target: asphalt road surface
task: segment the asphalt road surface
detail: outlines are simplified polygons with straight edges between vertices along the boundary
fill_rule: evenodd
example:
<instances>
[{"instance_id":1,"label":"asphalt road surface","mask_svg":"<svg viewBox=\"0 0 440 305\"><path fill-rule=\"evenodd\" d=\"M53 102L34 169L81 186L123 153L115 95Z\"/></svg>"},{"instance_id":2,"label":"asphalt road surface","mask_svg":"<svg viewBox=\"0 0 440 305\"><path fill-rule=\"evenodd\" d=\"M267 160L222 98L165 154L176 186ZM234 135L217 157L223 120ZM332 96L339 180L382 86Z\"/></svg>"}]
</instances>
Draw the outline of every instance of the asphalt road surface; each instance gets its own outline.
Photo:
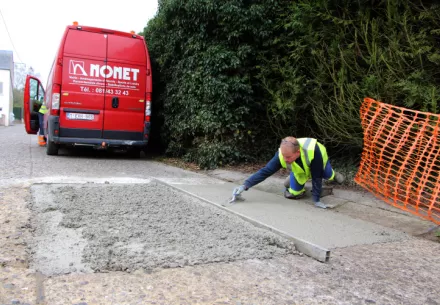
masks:
<instances>
[{"instance_id":1,"label":"asphalt road surface","mask_svg":"<svg viewBox=\"0 0 440 305\"><path fill-rule=\"evenodd\" d=\"M195 185L204 183L223 184L220 180L164 165L146 158L131 159L124 155L88 150L61 150L59 156L46 156L44 148L38 147L36 136L25 135L24 125L0 128L0 304L268 304L439 304L440 244L418 238L336 249L329 263L321 263L294 251L286 240L219 211L203 202L156 184L152 178L170 182ZM58 259L54 253L64 253L63 259ZM145 202L149 202L146 208L141 204Z\"/></svg>"}]
</instances>

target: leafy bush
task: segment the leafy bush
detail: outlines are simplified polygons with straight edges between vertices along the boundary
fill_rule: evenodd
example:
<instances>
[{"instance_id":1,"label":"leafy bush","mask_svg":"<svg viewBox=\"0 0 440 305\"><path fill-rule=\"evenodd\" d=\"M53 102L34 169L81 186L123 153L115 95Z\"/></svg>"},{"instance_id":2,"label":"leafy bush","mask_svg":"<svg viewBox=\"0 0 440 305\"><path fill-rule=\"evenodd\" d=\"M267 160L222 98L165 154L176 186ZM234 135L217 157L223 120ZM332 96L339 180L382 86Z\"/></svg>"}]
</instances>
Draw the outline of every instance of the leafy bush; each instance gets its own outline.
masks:
<instances>
[{"instance_id":1,"label":"leafy bush","mask_svg":"<svg viewBox=\"0 0 440 305\"><path fill-rule=\"evenodd\" d=\"M364 97L368 96L388 103L423 111L440 112L438 74L440 59L439 51L440 11L439 6L419 1L390 0L386 1L360 1L304 0L292 2L287 12L279 18L278 24L286 30L273 41L274 54L261 69L260 78L272 97L272 102L269 108L272 115L283 118L285 122L280 119L280 126L292 117L302 117L303 134L312 135L333 146L348 149L362 147L362 132L359 116L359 107Z\"/></svg>"},{"instance_id":2,"label":"leafy bush","mask_svg":"<svg viewBox=\"0 0 440 305\"><path fill-rule=\"evenodd\" d=\"M251 159L257 150L249 149L257 137L266 134L266 128L260 122L261 113L264 108L262 96L259 96L259 85L255 78L257 53L264 49L264 45L271 37L275 12L278 6L276 1L258 1L232 0L226 1L204 0L176 1L159 1L159 9L155 18L150 21L144 32L152 57L157 64L153 75L160 78L154 85L156 109L162 112L163 117L157 120L163 122L161 136L165 141L168 153L175 156L183 156L187 159L199 162L206 167L213 167L221 163Z\"/></svg>"},{"instance_id":3,"label":"leafy bush","mask_svg":"<svg viewBox=\"0 0 440 305\"><path fill-rule=\"evenodd\" d=\"M440 30L440 7L431 1L375 0L302 0L298 1L244 0L161 0L156 17L149 22L143 33L148 44L154 67L153 139L162 143L168 154L196 162L205 167L214 167L222 164L271 158L280 138L289 135L300 137L310 136L318 138L329 150L357 160L362 146L362 130L360 125L359 108L364 97L368 96L388 103L423 111L440 112L439 98Z\"/></svg>"}]
</instances>

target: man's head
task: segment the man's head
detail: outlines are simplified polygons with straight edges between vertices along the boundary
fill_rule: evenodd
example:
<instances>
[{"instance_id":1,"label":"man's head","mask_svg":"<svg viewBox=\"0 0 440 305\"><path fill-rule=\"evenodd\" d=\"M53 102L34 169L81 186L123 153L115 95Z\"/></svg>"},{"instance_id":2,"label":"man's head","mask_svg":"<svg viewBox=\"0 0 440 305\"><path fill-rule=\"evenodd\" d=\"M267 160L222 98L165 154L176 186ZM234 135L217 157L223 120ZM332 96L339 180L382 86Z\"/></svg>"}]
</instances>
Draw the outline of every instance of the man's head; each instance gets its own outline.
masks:
<instances>
[{"instance_id":1,"label":"man's head","mask_svg":"<svg viewBox=\"0 0 440 305\"><path fill-rule=\"evenodd\" d=\"M281 154L283 155L284 159L287 163L293 163L299 156L300 158L300 147L298 142L296 138L292 137L287 137L283 139L282 140L280 146Z\"/></svg>"}]
</instances>

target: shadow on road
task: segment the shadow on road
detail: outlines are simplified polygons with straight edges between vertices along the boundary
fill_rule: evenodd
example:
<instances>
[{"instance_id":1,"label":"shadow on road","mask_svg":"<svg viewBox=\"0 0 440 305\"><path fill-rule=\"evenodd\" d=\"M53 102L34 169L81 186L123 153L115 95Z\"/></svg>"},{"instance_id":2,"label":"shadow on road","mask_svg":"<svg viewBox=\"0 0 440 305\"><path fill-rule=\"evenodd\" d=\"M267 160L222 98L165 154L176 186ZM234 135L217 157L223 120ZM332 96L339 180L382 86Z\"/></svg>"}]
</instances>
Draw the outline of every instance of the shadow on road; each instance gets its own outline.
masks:
<instances>
[{"instance_id":1,"label":"shadow on road","mask_svg":"<svg viewBox=\"0 0 440 305\"><path fill-rule=\"evenodd\" d=\"M59 151L58 158L77 158L98 159L121 160L137 160L141 159L146 160L151 160L160 155L156 153L144 152L132 152L124 150L114 149L107 149L103 150L95 149L91 147L62 147Z\"/></svg>"}]
</instances>

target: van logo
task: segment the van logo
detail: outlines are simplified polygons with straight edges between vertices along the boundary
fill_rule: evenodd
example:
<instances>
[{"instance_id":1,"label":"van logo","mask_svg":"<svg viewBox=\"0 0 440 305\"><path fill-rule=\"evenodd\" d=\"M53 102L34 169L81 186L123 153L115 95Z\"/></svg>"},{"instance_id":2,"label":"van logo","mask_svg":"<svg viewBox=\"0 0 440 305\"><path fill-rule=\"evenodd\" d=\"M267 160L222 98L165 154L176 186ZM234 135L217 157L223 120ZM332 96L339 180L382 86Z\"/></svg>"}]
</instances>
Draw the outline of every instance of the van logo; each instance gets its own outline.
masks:
<instances>
[{"instance_id":1,"label":"van logo","mask_svg":"<svg viewBox=\"0 0 440 305\"><path fill-rule=\"evenodd\" d=\"M84 63L85 62L81 61L70 60L69 70L69 74L87 76L87 74L85 71L84 67Z\"/></svg>"},{"instance_id":2,"label":"van logo","mask_svg":"<svg viewBox=\"0 0 440 305\"><path fill-rule=\"evenodd\" d=\"M85 71L85 66L84 61L70 60L69 70L69 74L76 75L91 77L101 77L107 79L111 78L120 80L133 81L137 81L138 77L139 69L133 69L135 68L112 66L106 65L90 64L89 74Z\"/></svg>"}]
</instances>

